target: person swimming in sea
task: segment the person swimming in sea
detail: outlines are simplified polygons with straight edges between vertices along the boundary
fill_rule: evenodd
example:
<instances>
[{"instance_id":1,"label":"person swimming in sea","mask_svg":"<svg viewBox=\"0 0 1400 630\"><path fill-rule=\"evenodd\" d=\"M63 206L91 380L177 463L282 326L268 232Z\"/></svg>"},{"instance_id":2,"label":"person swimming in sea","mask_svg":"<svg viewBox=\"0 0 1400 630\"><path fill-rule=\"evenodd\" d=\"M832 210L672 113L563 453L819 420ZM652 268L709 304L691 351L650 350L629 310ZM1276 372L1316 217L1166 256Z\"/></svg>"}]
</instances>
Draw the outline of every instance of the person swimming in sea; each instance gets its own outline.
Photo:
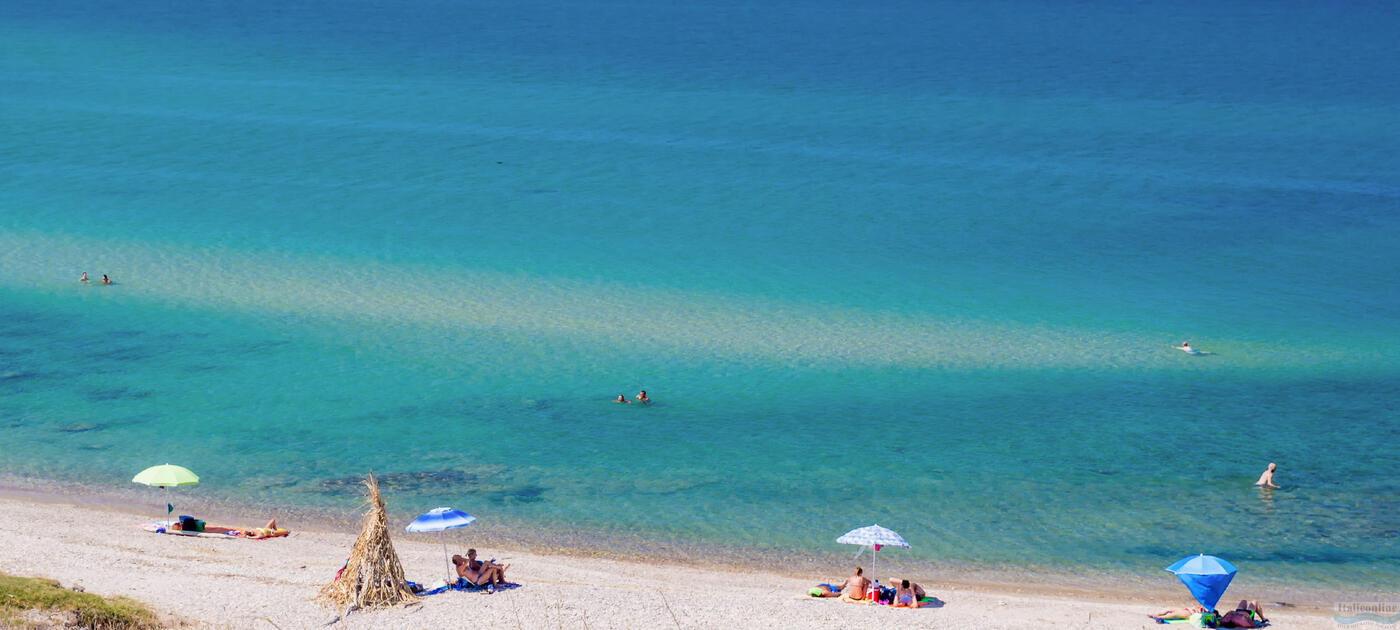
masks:
<instances>
[{"instance_id":1,"label":"person swimming in sea","mask_svg":"<svg viewBox=\"0 0 1400 630\"><path fill-rule=\"evenodd\" d=\"M79 282L83 283L87 283L90 281L86 272L82 272L79 279Z\"/></svg>"},{"instance_id":2,"label":"person swimming in sea","mask_svg":"<svg viewBox=\"0 0 1400 630\"><path fill-rule=\"evenodd\" d=\"M1195 348L1192 348L1188 341L1183 341L1179 346L1173 346L1174 348L1185 352L1190 353L1196 352Z\"/></svg>"},{"instance_id":3,"label":"person swimming in sea","mask_svg":"<svg viewBox=\"0 0 1400 630\"><path fill-rule=\"evenodd\" d=\"M634 398L639 402L643 404L650 404L651 401L647 394L646 390L641 390L639 394Z\"/></svg>"},{"instance_id":4,"label":"person swimming in sea","mask_svg":"<svg viewBox=\"0 0 1400 630\"><path fill-rule=\"evenodd\" d=\"M629 404L632 402L626 398L624 394L619 394L613 401L614 403Z\"/></svg>"},{"instance_id":5,"label":"person swimming in sea","mask_svg":"<svg viewBox=\"0 0 1400 630\"><path fill-rule=\"evenodd\" d=\"M1273 482L1274 473L1276 469L1276 463L1271 462L1254 485L1264 488L1279 488Z\"/></svg>"},{"instance_id":6,"label":"person swimming in sea","mask_svg":"<svg viewBox=\"0 0 1400 630\"><path fill-rule=\"evenodd\" d=\"M102 282L104 285L108 285L112 284L112 282L109 277L105 274L103 274L102 278Z\"/></svg>"}]
</instances>

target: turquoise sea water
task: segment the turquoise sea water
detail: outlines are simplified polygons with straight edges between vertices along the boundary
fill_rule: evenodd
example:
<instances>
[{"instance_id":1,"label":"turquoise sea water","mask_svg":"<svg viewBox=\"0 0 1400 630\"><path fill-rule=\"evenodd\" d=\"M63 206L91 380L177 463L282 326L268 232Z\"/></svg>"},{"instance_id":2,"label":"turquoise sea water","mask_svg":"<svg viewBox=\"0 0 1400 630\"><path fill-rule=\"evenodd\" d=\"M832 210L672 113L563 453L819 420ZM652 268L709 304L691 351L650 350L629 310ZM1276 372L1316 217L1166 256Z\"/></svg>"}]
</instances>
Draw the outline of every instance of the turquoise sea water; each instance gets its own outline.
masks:
<instances>
[{"instance_id":1,"label":"turquoise sea water","mask_svg":"<svg viewBox=\"0 0 1400 630\"><path fill-rule=\"evenodd\" d=\"M914 544L901 559L930 566L1050 566L1125 574L1155 571L1188 552L1219 553L1253 575L1299 584L1393 590L1400 575L1399 457L1400 252L1400 12L1390 4L1234 3L842 3L812 2L649 4L545 2L473 3L35 3L0 13L0 473L113 487L151 463L185 463L205 479L192 496L333 509L358 504L353 478L371 468L386 478L403 513L447 503L490 522L592 538L635 536L663 547L705 546L768 554L837 554L839 533L878 521ZM1271 460L1283 489L1262 494L1250 484ZM642 388L658 402L646 408L608 403ZM79 285L81 272L112 275L113 287ZM1190 357L1170 348L1186 338L1212 354Z\"/></svg>"}]
</instances>

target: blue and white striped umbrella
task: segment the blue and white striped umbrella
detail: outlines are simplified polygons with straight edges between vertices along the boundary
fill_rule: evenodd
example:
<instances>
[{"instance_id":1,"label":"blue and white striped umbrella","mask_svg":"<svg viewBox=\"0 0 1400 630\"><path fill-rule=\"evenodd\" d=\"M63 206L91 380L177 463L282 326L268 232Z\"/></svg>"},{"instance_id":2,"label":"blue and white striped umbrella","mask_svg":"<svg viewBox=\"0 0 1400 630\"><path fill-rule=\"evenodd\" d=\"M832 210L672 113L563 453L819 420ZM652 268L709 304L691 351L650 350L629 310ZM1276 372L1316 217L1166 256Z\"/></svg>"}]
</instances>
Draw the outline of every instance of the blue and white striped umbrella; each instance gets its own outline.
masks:
<instances>
[{"instance_id":1,"label":"blue and white striped umbrella","mask_svg":"<svg viewBox=\"0 0 1400 630\"><path fill-rule=\"evenodd\" d=\"M464 527L475 521L475 517L449 507L438 507L414 519L405 529L409 532L438 532L443 546L445 561L448 568L448 580L452 582L453 572L442 532L448 529Z\"/></svg>"},{"instance_id":2,"label":"blue and white striped umbrella","mask_svg":"<svg viewBox=\"0 0 1400 630\"><path fill-rule=\"evenodd\" d=\"M894 546L908 549L910 545L897 533L877 524L852 530L836 539L837 543L858 545L872 548L871 575L875 574L875 554L882 545Z\"/></svg>"},{"instance_id":3,"label":"blue and white striped umbrella","mask_svg":"<svg viewBox=\"0 0 1400 630\"><path fill-rule=\"evenodd\" d=\"M406 531L419 533L424 532L439 532L449 529L467 526L476 520L473 516L449 507L439 507L419 516L406 527Z\"/></svg>"}]
</instances>

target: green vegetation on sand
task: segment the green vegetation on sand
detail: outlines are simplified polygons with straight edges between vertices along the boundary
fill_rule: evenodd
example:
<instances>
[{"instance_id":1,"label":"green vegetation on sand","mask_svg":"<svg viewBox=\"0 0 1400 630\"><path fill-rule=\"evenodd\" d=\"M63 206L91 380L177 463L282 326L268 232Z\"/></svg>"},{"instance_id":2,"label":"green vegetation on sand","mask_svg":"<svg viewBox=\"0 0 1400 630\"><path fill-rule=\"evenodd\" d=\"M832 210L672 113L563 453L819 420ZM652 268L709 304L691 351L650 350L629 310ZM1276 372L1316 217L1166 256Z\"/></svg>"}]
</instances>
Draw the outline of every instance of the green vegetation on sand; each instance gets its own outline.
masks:
<instances>
[{"instance_id":1,"label":"green vegetation on sand","mask_svg":"<svg viewBox=\"0 0 1400 630\"><path fill-rule=\"evenodd\" d=\"M63 589L57 581L41 578L23 578L0 574L0 627L34 627L34 623L25 621L26 610L72 615L78 627L100 630L154 629L162 627L158 617L139 602L123 597L104 598L100 596Z\"/></svg>"}]
</instances>

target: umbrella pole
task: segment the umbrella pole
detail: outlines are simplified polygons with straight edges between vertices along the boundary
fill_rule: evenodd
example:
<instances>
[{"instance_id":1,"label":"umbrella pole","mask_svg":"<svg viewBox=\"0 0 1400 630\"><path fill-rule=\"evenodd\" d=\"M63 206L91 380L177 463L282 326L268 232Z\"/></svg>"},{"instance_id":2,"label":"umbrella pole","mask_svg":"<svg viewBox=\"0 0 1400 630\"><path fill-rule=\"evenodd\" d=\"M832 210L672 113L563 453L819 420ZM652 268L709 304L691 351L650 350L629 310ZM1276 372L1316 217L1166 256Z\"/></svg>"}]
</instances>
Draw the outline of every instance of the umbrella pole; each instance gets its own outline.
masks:
<instances>
[{"instance_id":1,"label":"umbrella pole","mask_svg":"<svg viewBox=\"0 0 1400 630\"><path fill-rule=\"evenodd\" d=\"M872 581L878 581L878 579L875 567L878 553L878 550L876 550L874 545L872 545L872 558L871 565Z\"/></svg>"},{"instance_id":2,"label":"umbrella pole","mask_svg":"<svg viewBox=\"0 0 1400 630\"><path fill-rule=\"evenodd\" d=\"M445 538L442 530L438 532L443 547L445 563L447 567L447 578L449 583L453 583L451 564L448 555L447 549L445 545Z\"/></svg>"}]
</instances>

